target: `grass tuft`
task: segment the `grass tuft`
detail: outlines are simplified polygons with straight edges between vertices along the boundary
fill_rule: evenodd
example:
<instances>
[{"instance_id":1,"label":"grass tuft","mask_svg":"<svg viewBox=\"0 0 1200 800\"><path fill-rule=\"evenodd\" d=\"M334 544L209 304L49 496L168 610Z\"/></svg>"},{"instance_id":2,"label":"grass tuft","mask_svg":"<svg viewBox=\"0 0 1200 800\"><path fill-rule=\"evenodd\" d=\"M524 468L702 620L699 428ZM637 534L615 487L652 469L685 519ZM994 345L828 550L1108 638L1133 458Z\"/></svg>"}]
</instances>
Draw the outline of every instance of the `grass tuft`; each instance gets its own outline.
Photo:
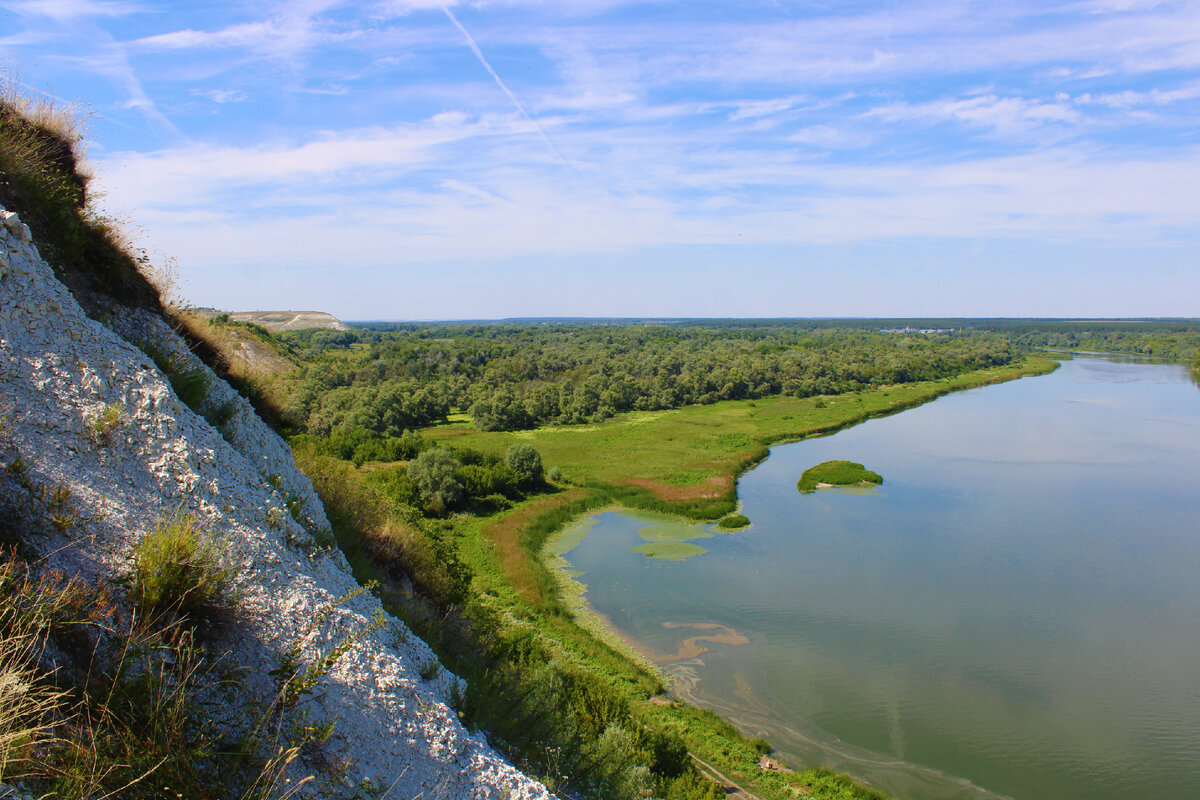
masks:
<instances>
[{"instance_id":1,"label":"grass tuft","mask_svg":"<svg viewBox=\"0 0 1200 800\"><path fill-rule=\"evenodd\" d=\"M233 569L225 564L224 543L201 525L195 515L177 512L172 516L160 521L154 530L143 538L134 549L131 581L136 601L146 615L156 615L169 611L187 616L220 606L227 598Z\"/></svg>"},{"instance_id":2,"label":"grass tuft","mask_svg":"<svg viewBox=\"0 0 1200 800\"><path fill-rule=\"evenodd\" d=\"M112 444L116 431L125 424L126 420L123 403L118 403L106 405L103 411L91 418L88 423L88 433L93 442L99 446L106 447Z\"/></svg>"}]
</instances>

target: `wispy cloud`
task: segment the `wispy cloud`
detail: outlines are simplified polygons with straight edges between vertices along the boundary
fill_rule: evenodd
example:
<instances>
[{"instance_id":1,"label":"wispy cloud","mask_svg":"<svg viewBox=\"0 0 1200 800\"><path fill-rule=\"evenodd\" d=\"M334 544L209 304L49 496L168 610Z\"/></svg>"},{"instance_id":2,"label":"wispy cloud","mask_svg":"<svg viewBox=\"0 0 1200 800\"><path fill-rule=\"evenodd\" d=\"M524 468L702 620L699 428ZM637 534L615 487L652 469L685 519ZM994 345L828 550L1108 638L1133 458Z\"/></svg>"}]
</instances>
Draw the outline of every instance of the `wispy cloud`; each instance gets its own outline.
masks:
<instances>
[{"instance_id":1,"label":"wispy cloud","mask_svg":"<svg viewBox=\"0 0 1200 800\"><path fill-rule=\"evenodd\" d=\"M534 127L546 145L563 165L570 170L570 165L548 135L539 121L529 113L525 107L511 90L484 56L475 39L447 6L443 4L442 9L448 19L463 35L468 45L478 60L494 80L497 85L511 101L520 114Z\"/></svg>"},{"instance_id":2,"label":"wispy cloud","mask_svg":"<svg viewBox=\"0 0 1200 800\"><path fill-rule=\"evenodd\" d=\"M259 21L234 25L215 31L201 31L186 29L148 36L130 42L129 46L136 50L181 50L205 48L239 47L256 46L279 35L277 27L271 23Z\"/></svg>"},{"instance_id":3,"label":"wispy cloud","mask_svg":"<svg viewBox=\"0 0 1200 800\"><path fill-rule=\"evenodd\" d=\"M234 263L341 265L349 271L415 263L494 264L619 253L648 274L659 268L654 248L845 247L1002 240L1046 247L1135 246L1150 254L1190 246L1200 234L1193 187L1200 184L1195 118L1200 94L1200 9L1192 2L1019 1L982 6L963 0L918 0L903 4L763 4L416 0L356 4L338 0L140 7L131 3L75 0L0 0L15 29L4 40L18 58L38 65L36 82L60 95L96 97L103 114L101 172L111 205L144 224L157 243L200 271Z\"/></svg>"},{"instance_id":4,"label":"wispy cloud","mask_svg":"<svg viewBox=\"0 0 1200 800\"><path fill-rule=\"evenodd\" d=\"M136 3L120 2L113 0L11 0L0 5L23 15L42 16L61 22L78 20L98 17L103 18L119 17L141 12L146 10L144 6Z\"/></svg>"},{"instance_id":5,"label":"wispy cloud","mask_svg":"<svg viewBox=\"0 0 1200 800\"><path fill-rule=\"evenodd\" d=\"M891 121L908 120L949 121L991 129L1001 134L1028 133L1040 129L1049 124L1078 124L1082 119L1080 112L1069 103L1054 101L1030 100L1018 97L1004 97L988 94L968 98L943 100L916 104L904 103L893 103L872 110L868 115Z\"/></svg>"}]
</instances>

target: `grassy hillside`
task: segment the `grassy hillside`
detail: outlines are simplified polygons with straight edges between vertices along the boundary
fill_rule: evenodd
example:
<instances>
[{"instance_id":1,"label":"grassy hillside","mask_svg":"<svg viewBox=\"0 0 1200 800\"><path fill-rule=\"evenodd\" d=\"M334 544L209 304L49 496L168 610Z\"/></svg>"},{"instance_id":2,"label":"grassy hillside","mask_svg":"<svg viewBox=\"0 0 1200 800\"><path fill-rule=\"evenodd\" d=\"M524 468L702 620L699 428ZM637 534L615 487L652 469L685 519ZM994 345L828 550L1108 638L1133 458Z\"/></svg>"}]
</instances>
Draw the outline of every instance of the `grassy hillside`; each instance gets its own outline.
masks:
<instances>
[{"instance_id":1,"label":"grassy hillside","mask_svg":"<svg viewBox=\"0 0 1200 800\"><path fill-rule=\"evenodd\" d=\"M145 276L149 256L131 249L117 226L90 206L88 189L90 177L82 165L79 153L82 137L75 115L46 103L28 100L10 92L0 97L0 205L19 214L22 221L29 225L42 255L89 313L103 313L106 303L117 301L124 305L163 311L158 288Z\"/></svg>"}]
</instances>

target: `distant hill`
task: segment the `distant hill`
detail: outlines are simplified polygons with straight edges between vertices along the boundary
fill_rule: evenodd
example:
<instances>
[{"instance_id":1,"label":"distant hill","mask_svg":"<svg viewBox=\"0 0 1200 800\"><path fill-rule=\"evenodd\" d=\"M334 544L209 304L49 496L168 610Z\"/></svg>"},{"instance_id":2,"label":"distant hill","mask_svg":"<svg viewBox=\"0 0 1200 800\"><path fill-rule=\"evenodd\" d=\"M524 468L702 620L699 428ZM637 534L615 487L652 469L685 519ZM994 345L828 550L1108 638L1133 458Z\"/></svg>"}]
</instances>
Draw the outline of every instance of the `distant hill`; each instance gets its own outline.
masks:
<instances>
[{"instance_id":1,"label":"distant hill","mask_svg":"<svg viewBox=\"0 0 1200 800\"><path fill-rule=\"evenodd\" d=\"M273 332L320 328L336 330L350 330L348 326L340 320L328 313L315 311L247 311L247 312L229 312L230 319L241 322L249 322L257 324Z\"/></svg>"}]
</instances>

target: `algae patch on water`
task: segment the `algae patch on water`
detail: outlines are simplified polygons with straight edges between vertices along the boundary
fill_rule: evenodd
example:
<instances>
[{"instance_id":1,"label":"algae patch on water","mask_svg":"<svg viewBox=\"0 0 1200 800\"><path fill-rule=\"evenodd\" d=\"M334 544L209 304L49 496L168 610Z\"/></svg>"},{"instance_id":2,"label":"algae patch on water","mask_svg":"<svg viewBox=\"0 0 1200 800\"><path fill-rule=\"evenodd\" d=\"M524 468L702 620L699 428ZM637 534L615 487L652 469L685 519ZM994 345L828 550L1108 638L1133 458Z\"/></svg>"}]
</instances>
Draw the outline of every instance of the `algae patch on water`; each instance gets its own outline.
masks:
<instances>
[{"instance_id":1,"label":"algae patch on water","mask_svg":"<svg viewBox=\"0 0 1200 800\"><path fill-rule=\"evenodd\" d=\"M666 560L679 561L708 552L705 548L688 540L703 538L710 538L714 535L693 523L677 521L666 521L645 526L638 531L638 536L646 542L633 548L634 552L653 558Z\"/></svg>"},{"instance_id":2,"label":"algae patch on water","mask_svg":"<svg viewBox=\"0 0 1200 800\"><path fill-rule=\"evenodd\" d=\"M804 471L797 485L798 490L803 493L809 493L821 488L865 486L872 487L883 483L883 478L877 473L866 469L863 464L842 460L825 461Z\"/></svg>"}]
</instances>

